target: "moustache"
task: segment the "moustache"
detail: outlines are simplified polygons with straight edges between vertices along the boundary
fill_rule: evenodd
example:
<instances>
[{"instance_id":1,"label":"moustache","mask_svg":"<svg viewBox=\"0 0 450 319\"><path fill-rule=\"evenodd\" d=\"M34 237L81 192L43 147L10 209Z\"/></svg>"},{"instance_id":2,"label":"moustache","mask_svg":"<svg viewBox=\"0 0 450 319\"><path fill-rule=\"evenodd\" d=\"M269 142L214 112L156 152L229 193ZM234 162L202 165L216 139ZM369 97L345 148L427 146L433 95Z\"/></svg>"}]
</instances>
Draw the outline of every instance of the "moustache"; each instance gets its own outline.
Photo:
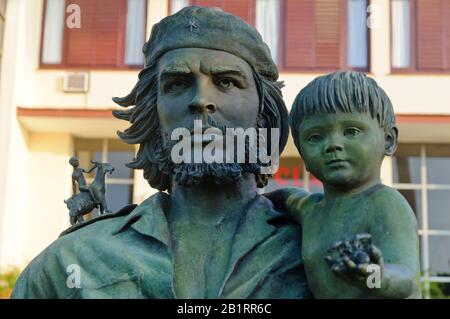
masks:
<instances>
[{"instance_id":1,"label":"moustache","mask_svg":"<svg viewBox=\"0 0 450 319\"><path fill-rule=\"evenodd\" d=\"M221 133L223 135L227 134L226 133L227 125L208 116L209 117L207 117L203 119L199 119L202 121L202 134L203 132L204 134L207 129L214 129L219 130L215 133L217 134ZM197 133L193 127L191 130L190 128L190 134L194 134Z\"/></svg>"}]
</instances>

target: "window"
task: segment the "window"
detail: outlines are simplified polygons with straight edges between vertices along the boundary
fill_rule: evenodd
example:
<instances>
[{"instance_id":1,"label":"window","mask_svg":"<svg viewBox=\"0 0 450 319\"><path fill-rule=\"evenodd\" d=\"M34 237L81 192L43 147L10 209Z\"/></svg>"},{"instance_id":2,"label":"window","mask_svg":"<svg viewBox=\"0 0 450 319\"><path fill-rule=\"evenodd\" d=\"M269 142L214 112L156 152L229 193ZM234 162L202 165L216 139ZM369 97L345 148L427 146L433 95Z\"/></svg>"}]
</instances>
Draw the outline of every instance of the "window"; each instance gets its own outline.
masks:
<instances>
[{"instance_id":1,"label":"window","mask_svg":"<svg viewBox=\"0 0 450 319\"><path fill-rule=\"evenodd\" d=\"M283 28L283 37L284 45L281 66L288 69L309 70L324 70L351 69L368 70L368 29L366 24L367 18L367 0L284 0L283 5L283 16L281 20L285 22Z\"/></svg>"},{"instance_id":2,"label":"window","mask_svg":"<svg viewBox=\"0 0 450 319\"><path fill-rule=\"evenodd\" d=\"M108 207L111 211L115 212L127 205L132 203L133 197L133 182L134 170L126 167L125 164L133 160L135 152L134 147L126 144L116 139L77 139L75 141L75 154L79 160L80 166L86 170L92 167L91 160L110 163L115 169L112 175L106 175L106 199ZM86 180L88 185L92 182L95 176L96 170L86 175ZM100 214L96 208L92 213L92 217Z\"/></svg>"},{"instance_id":3,"label":"window","mask_svg":"<svg viewBox=\"0 0 450 319\"><path fill-rule=\"evenodd\" d=\"M394 185L410 204L416 215L419 229L422 277L425 290L425 297L430 298L430 283L446 283L450 287L450 252L448 248L450 244L450 170L450 145L421 144L400 144L393 161L393 177Z\"/></svg>"},{"instance_id":4,"label":"window","mask_svg":"<svg viewBox=\"0 0 450 319\"><path fill-rule=\"evenodd\" d=\"M300 187L306 190L314 193L323 192L323 187L321 182L315 177L310 174L306 169L302 160L298 157L280 157L279 169L269 181L263 192L269 192L273 191L282 187Z\"/></svg>"},{"instance_id":5,"label":"window","mask_svg":"<svg viewBox=\"0 0 450 319\"><path fill-rule=\"evenodd\" d=\"M45 66L70 67L92 67L117 68L134 66L142 67L144 60L142 49L145 42L146 12L146 0L73 0L69 1L59 0L46 0L45 4L42 40L41 65ZM67 24L67 19L74 15L73 7L68 5L78 5L80 9L80 28Z\"/></svg>"},{"instance_id":6,"label":"window","mask_svg":"<svg viewBox=\"0 0 450 319\"><path fill-rule=\"evenodd\" d=\"M171 0L171 14L188 5L211 6L219 7L242 18L258 30L269 47L273 58L281 69L304 71L313 70L326 70L347 69L368 70L368 51L367 0L249 0L245 1L231 0Z\"/></svg>"},{"instance_id":7,"label":"window","mask_svg":"<svg viewBox=\"0 0 450 319\"><path fill-rule=\"evenodd\" d=\"M450 71L450 19L448 18L450 13L450 0L391 0L392 22L392 42L391 65L394 70L424 71L437 72Z\"/></svg>"}]
</instances>

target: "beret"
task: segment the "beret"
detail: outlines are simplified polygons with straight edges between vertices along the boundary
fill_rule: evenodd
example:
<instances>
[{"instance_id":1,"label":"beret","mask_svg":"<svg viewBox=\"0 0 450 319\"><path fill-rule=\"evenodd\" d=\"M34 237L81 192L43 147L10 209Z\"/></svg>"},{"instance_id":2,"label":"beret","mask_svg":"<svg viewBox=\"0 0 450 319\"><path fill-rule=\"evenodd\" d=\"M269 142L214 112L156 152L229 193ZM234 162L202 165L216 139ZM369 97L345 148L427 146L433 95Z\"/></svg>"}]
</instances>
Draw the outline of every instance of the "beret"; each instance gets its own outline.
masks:
<instances>
[{"instance_id":1,"label":"beret","mask_svg":"<svg viewBox=\"0 0 450 319\"><path fill-rule=\"evenodd\" d=\"M149 66L165 53L173 49L188 48L201 48L218 50L230 53L243 59L258 72L261 76L270 81L275 82L279 76L277 67L272 58L269 48L257 30L238 17L223 11L219 8L192 6L187 6L176 13L165 18L153 26L149 40L145 44L143 48L145 59L145 67ZM284 103L277 103L273 111L272 126L280 128L280 134L278 147L280 155L287 142L289 132L288 113Z\"/></svg>"},{"instance_id":2,"label":"beret","mask_svg":"<svg viewBox=\"0 0 450 319\"><path fill-rule=\"evenodd\" d=\"M203 48L224 51L237 56L243 59L263 76L269 80L274 81L278 80L278 73L276 65L272 59L269 48L264 42L258 31L241 19L220 9L208 7L189 6L182 9L176 13L165 18L153 26L149 41L145 43L143 50L145 57L145 65L149 65L165 53L170 50L182 48Z\"/></svg>"}]
</instances>

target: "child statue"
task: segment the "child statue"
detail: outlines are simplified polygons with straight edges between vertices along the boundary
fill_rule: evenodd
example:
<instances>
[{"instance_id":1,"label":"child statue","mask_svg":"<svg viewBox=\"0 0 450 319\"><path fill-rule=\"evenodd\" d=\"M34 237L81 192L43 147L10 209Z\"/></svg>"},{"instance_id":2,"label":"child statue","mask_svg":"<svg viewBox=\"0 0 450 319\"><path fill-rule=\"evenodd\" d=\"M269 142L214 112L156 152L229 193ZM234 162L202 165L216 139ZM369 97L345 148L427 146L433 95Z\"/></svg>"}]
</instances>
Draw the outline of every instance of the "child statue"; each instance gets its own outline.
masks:
<instances>
[{"instance_id":1,"label":"child statue","mask_svg":"<svg viewBox=\"0 0 450 319\"><path fill-rule=\"evenodd\" d=\"M76 156L72 156L69 160L70 165L74 168L72 175L72 190L74 195L77 193L76 186L78 183L78 190L81 192L89 192L89 189L86 182L84 175L84 173L88 174L97 167L95 166L94 166L86 172L83 168L79 167L79 161L77 157Z\"/></svg>"},{"instance_id":2,"label":"child statue","mask_svg":"<svg viewBox=\"0 0 450 319\"><path fill-rule=\"evenodd\" d=\"M290 124L295 144L309 172L315 176L323 183L324 193L309 194L296 188L281 189L267 195L279 209L287 211L290 216L302 225L302 247L306 272L310 288L316 298L409 298L420 297L419 286L419 255L416 219L409 205L399 192L381 183L380 170L384 156L392 156L396 150L398 133L392 104L385 92L373 80L362 73L350 71L341 71L318 77L301 90L294 103L290 115Z\"/></svg>"}]
</instances>

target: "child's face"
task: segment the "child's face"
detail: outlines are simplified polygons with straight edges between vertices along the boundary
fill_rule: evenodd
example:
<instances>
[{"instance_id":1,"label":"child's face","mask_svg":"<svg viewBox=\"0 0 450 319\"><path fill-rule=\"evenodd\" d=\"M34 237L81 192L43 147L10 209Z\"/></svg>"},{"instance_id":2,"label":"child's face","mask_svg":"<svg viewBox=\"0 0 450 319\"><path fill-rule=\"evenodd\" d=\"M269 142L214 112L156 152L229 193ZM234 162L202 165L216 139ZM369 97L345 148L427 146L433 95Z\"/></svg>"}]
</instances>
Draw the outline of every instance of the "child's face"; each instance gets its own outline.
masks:
<instances>
[{"instance_id":1,"label":"child's face","mask_svg":"<svg viewBox=\"0 0 450 319\"><path fill-rule=\"evenodd\" d=\"M331 185L337 188L345 190L356 188L379 178L379 172L385 149L385 142L384 131L380 126L377 120L372 119L370 115L355 113L338 113L334 114L318 114L305 117L299 129L300 147L302 155L308 170L326 185Z\"/></svg>"}]
</instances>

